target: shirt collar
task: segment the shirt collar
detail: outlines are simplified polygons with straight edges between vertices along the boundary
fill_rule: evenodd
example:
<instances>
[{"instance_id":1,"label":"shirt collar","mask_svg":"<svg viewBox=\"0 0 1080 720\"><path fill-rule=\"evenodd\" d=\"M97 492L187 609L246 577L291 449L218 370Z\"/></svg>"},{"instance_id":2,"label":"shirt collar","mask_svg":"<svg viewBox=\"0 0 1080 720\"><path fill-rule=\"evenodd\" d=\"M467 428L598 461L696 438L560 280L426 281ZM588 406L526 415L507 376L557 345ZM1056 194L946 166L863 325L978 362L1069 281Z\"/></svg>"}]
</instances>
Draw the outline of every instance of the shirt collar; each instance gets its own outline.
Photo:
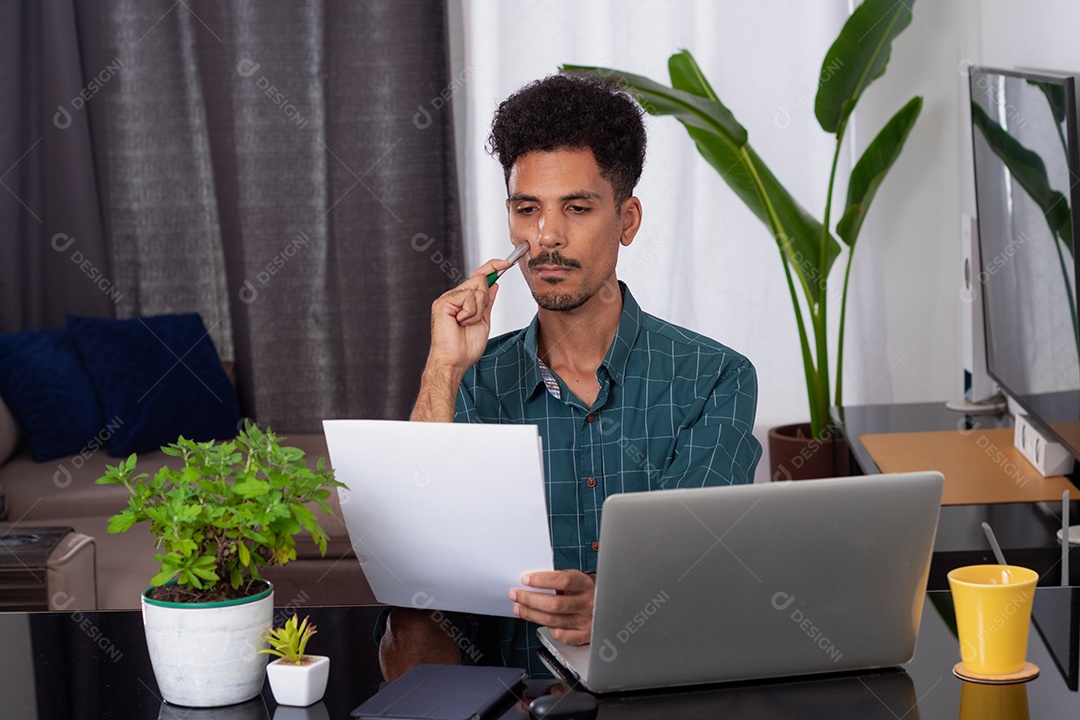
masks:
<instances>
[{"instance_id":1,"label":"shirt collar","mask_svg":"<svg viewBox=\"0 0 1080 720\"><path fill-rule=\"evenodd\" d=\"M627 365L629 361L631 349L635 344L642 325L642 311L625 283L619 281L623 302L622 313L616 335L601 366L618 385L623 385Z\"/></svg>"},{"instance_id":2,"label":"shirt collar","mask_svg":"<svg viewBox=\"0 0 1080 720\"><path fill-rule=\"evenodd\" d=\"M524 387L527 397L531 396L539 386L544 386L544 381L539 369L538 342L538 313L526 329L524 339L524 347L529 361L525 363L524 374Z\"/></svg>"},{"instance_id":3,"label":"shirt collar","mask_svg":"<svg viewBox=\"0 0 1080 720\"><path fill-rule=\"evenodd\" d=\"M625 283L618 281L623 301L622 313L616 335L600 367L619 385L623 385L631 350L637 339L642 323L642 311ZM524 346L531 361L527 364L524 372L525 388L532 392L544 384L538 365L538 333L539 327L537 314L526 329L524 340Z\"/></svg>"}]
</instances>

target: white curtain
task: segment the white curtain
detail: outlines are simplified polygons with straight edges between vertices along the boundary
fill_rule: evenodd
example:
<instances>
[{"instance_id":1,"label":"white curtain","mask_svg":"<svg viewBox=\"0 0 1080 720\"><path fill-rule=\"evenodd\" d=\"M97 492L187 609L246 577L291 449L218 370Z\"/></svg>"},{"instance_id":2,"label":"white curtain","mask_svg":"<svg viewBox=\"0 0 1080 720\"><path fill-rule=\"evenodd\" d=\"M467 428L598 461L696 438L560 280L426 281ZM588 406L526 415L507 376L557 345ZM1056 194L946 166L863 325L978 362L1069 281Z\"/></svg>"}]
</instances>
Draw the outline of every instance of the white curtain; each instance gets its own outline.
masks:
<instances>
[{"instance_id":1,"label":"white curtain","mask_svg":"<svg viewBox=\"0 0 1080 720\"><path fill-rule=\"evenodd\" d=\"M752 145L796 198L819 220L823 212L833 139L820 129L812 110L823 57L849 14L848 0L799 3L789 1L683 0L662 3L645 0L463 0L450 27L460 24L454 71L463 89L454 98L459 127L458 143L466 259L470 268L509 252L501 168L484 150L492 115L497 103L526 83L554 72L564 63L614 67L668 84L667 57L683 47L692 52L720 97L749 132ZM643 226L632 246L624 249L617 271L646 311L713 338L747 355L757 367L760 389L756 431L763 443L767 427L809 419L795 320L778 252L769 233L698 154L682 126L672 118L649 118L647 163L636 193L645 208ZM879 354L863 337L875 324L864 311L877 303L860 303L859 266L874 261L861 247L855 264L848 322L845 393L852 403L874 395L876 377L862 371L860 346ZM524 281L516 274L503 281L493 317L494 334L527 325L536 309ZM846 178L853 160L844 152L838 177ZM844 256L840 257L831 279L840 287ZM842 203L846 189L840 182L833 204ZM763 458L757 478L766 477L767 458Z\"/></svg>"}]
</instances>

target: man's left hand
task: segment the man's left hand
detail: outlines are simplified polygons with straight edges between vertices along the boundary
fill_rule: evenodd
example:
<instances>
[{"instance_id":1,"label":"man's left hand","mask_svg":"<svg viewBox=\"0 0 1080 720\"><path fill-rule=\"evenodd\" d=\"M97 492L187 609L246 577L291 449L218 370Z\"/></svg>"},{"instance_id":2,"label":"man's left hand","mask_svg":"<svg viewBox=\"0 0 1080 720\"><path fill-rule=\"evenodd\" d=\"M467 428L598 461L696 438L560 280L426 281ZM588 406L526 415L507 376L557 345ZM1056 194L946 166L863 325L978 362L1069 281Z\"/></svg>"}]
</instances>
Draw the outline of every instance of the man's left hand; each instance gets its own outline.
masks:
<instances>
[{"instance_id":1,"label":"man's left hand","mask_svg":"<svg viewBox=\"0 0 1080 720\"><path fill-rule=\"evenodd\" d=\"M548 627L555 640L572 645L582 645L590 643L595 587L595 582L593 577L577 570L560 570L528 573L522 577L523 584L530 588L541 590L554 590L556 594L520 589L512 589L508 595L514 603L513 611L517 617Z\"/></svg>"}]
</instances>

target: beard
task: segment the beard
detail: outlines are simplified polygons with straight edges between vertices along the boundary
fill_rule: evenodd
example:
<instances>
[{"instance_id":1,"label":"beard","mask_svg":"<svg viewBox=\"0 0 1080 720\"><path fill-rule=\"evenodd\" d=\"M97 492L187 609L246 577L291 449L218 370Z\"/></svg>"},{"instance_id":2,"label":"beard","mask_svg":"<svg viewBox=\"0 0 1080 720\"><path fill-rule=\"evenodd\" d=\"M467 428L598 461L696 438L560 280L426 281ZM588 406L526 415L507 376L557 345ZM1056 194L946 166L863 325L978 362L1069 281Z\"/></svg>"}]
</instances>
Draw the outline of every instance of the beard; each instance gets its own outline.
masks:
<instances>
[{"instance_id":1,"label":"beard","mask_svg":"<svg viewBox=\"0 0 1080 720\"><path fill-rule=\"evenodd\" d=\"M550 292L546 293L539 292L534 288L530 288L535 301L540 308L551 311L561 312L574 310L587 302L594 293L586 291L576 295L558 291L557 286L564 280L560 279L537 281L550 287ZM544 252L529 261L529 266L553 265L581 269L581 263L574 259L565 258L557 250Z\"/></svg>"},{"instance_id":2,"label":"beard","mask_svg":"<svg viewBox=\"0 0 1080 720\"><path fill-rule=\"evenodd\" d=\"M544 295L534 291L532 293L534 299L539 307L545 310L560 312L570 311L582 306L592 297L592 293L584 293L577 295L555 291Z\"/></svg>"}]
</instances>

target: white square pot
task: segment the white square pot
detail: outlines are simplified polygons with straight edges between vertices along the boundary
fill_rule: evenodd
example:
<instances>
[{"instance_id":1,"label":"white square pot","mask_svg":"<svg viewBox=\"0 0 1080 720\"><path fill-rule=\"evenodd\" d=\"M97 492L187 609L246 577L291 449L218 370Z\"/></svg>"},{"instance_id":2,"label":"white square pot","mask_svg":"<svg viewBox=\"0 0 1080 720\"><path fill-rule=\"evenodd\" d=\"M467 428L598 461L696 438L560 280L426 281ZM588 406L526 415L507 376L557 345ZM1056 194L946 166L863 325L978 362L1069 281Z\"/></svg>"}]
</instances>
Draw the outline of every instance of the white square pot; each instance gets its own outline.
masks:
<instances>
[{"instance_id":1,"label":"white square pot","mask_svg":"<svg viewBox=\"0 0 1080 720\"><path fill-rule=\"evenodd\" d=\"M298 666L279 659L272 662L266 668L267 674L275 700L280 705L303 707L310 706L323 698L328 680L329 668L329 657L308 655L304 657L316 659L314 663Z\"/></svg>"}]
</instances>

